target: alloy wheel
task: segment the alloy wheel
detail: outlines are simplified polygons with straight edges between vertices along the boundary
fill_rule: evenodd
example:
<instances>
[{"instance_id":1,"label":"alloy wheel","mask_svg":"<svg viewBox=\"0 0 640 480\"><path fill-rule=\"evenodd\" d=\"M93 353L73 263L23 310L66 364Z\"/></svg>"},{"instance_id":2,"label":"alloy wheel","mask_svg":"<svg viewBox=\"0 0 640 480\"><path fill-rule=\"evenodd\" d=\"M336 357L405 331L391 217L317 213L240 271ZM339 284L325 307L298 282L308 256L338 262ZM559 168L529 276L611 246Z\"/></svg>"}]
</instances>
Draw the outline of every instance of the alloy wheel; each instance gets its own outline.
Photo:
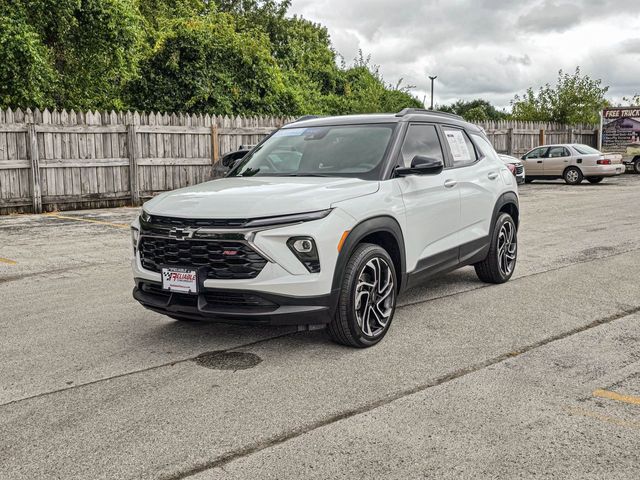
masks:
<instances>
[{"instance_id":1,"label":"alloy wheel","mask_svg":"<svg viewBox=\"0 0 640 480\"><path fill-rule=\"evenodd\" d=\"M507 221L501 227L498 238L498 258L499 268L502 274L506 277L510 275L515 267L515 265L517 254L517 242L515 232L515 226L512 222Z\"/></svg>"},{"instance_id":2,"label":"alloy wheel","mask_svg":"<svg viewBox=\"0 0 640 480\"><path fill-rule=\"evenodd\" d=\"M356 319L359 327L366 336L376 338L384 332L392 316L395 302L395 288L392 270L386 260L380 257L374 257L366 263L361 271L356 284L354 306Z\"/></svg>"},{"instance_id":3,"label":"alloy wheel","mask_svg":"<svg viewBox=\"0 0 640 480\"><path fill-rule=\"evenodd\" d=\"M572 183L576 183L578 180L579 176L577 171L575 170L569 170L566 174L567 180Z\"/></svg>"}]
</instances>

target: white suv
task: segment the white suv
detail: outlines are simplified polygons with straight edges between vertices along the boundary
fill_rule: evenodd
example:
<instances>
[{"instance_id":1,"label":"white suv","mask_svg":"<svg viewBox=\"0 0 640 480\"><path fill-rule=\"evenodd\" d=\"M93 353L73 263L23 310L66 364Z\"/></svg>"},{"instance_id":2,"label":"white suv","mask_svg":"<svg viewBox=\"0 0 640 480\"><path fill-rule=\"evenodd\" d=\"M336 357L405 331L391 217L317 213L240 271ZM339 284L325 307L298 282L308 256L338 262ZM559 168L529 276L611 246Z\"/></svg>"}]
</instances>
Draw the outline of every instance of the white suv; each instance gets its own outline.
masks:
<instances>
[{"instance_id":1,"label":"white suv","mask_svg":"<svg viewBox=\"0 0 640 480\"><path fill-rule=\"evenodd\" d=\"M226 178L162 194L146 203L139 218L132 225L134 256L135 297L144 307L180 320L215 319L219 321L298 326L307 330L326 326L333 340L353 347L368 347L380 341L389 329L399 293L435 275L473 264L481 281L501 284L511 278L516 264L519 211L516 181L506 165L500 160L481 129L453 115L423 110L407 109L397 114L369 115L303 119L276 131L236 164Z\"/></svg>"}]
</instances>

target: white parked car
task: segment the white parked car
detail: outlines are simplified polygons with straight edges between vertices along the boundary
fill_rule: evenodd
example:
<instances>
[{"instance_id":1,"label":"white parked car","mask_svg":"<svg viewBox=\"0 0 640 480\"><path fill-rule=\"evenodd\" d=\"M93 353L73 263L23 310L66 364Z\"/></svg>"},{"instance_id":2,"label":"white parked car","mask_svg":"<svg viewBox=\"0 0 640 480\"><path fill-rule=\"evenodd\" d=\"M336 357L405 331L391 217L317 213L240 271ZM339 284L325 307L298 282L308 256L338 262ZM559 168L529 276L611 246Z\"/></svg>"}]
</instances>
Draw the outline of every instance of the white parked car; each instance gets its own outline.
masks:
<instances>
[{"instance_id":1,"label":"white parked car","mask_svg":"<svg viewBox=\"0 0 640 480\"><path fill-rule=\"evenodd\" d=\"M133 251L134 297L145 307L178 319L206 319L254 324L295 325L311 329L327 326L333 340L353 347L368 347L383 339L393 319L398 293L435 275L473 264L481 281L501 284L512 277L517 259L518 198L515 178L498 156L481 130L456 116L409 108L398 114L352 116L310 119L290 124L272 134L237 164L226 178L161 194L145 204L141 216L132 223Z\"/></svg>"},{"instance_id":2,"label":"white parked car","mask_svg":"<svg viewBox=\"0 0 640 480\"><path fill-rule=\"evenodd\" d=\"M592 183L600 183L604 178L620 175L625 172L625 167L618 158L607 156L598 150L587 145L577 144L562 144L558 145L551 145L534 148L522 157L526 170L526 183L539 179L552 179L563 178L567 184L574 185L580 184L585 179Z\"/></svg>"},{"instance_id":3,"label":"white parked car","mask_svg":"<svg viewBox=\"0 0 640 480\"><path fill-rule=\"evenodd\" d=\"M505 163L516 179L518 184L522 184L525 183L526 175L525 169L522 161L516 158L509 155L499 154L500 159Z\"/></svg>"}]
</instances>

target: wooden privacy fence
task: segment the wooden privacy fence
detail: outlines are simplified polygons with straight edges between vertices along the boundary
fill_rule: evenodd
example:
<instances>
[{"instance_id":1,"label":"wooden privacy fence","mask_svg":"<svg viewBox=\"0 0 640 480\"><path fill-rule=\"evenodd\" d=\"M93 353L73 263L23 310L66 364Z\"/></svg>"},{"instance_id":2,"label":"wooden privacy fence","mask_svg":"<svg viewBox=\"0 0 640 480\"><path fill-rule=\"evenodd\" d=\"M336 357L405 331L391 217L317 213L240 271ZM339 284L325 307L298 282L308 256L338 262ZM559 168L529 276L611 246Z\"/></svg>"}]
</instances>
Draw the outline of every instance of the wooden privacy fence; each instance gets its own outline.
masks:
<instances>
[{"instance_id":1,"label":"wooden privacy fence","mask_svg":"<svg viewBox=\"0 0 640 480\"><path fill-rule=\"evenodd\" d=\"M292 119L269 117L221 117L197 115L114 112L20 111L0 111L0 214L130 205L136 205L160 192L200 183L212 179L214 165L224 153L237 149L241 144L257 144L265 136Z\"/></svg>"},{"instance_id":2,"label":"wooden privacy fence","mask_svg":"<svg viewBox=\"0 0 640 480\"><path fill-rule=\"evenodd\" d=\"M599 127L591 125L566 125L554 123L507 121L490 121L476 123L483 128L497 152L519 157L533 148L541 145L563 143L583 143L597 148L598 143Z\"/></svg>"},{"instance_id":3,"label":"wooden privacy fence","mask_svg":"<svg viewBox=\"0 0 640 480\"><path fill-rule=\"evenodd\" d=\"M283 117L222 117L195 115L124 112L25 111L8 109L0 112L0 214L135 205L157 193L203 182L212 178L215 164L224 153L237 149L241 144L255 144L272 131L294 119ZM569 126L554 124L503 121L480 123L498 151L519 156L532 148L545 143L584 143L597 146L597 130L592 126Z\"/></svg>"}]
</instances>

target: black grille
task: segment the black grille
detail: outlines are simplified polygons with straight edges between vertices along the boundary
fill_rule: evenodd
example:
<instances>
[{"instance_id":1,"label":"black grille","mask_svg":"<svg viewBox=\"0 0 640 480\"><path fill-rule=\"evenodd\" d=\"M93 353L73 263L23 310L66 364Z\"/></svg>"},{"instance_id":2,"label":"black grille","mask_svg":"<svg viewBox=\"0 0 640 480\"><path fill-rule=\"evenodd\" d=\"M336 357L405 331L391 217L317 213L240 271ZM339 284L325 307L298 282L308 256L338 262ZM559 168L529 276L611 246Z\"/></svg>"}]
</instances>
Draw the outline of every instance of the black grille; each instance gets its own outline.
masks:
<instances>
[{"instance_id":1,"label":"black grille","mask_svg":"<svg viewBox=\"0 0 640 480\"><path fill-rule=\"evenodd\" d=\"M206 302L206 308L210 309L245 308L252 311L272 311L277 309L278 305L256 294L240 292L206 290L202 294ZM143 282L139 282L139 288L145 293L150 294L161 298L168 303L170 300L172 305L180 305L198 308L198 296L176 293L172 293L165 290L158 284Z\"/></svg>"},{"instance_id":2,"label":"black grille","mask_svg":"<svg viewBox=\"0 0 640 480\"><path fill-rule=\"evenodd\" d=\"M208 279L253 279L262 271L267 262L264 258L245 243L237 242L196 240L192 239L181 240L166 238L142 236L139 247L142 266L146 269L159 273L163 267L181 267L198 269L202 268Z\"/></svg>"},{"instance_id":3,"label":"black grille","mask_svg":"<svg viewBox=\"0 0 640 480\"><path fill-rule=\"evenodd\" d=\"M522 165L516 165L516 174L522 174L524 171L524 166Z\"/></svg>"},{"instance_id":4,"label":"black grille","mask_svg":"<svg viewBox=\"0 0 640 480\"><path fill-rule=\"evenodd\" d=\"M187 227L200 228L241 228L250 220L246 219L189 219L172 217L168 217L152 215L147 223L152 224L149 226L167 227L171 228L176 227L183 228Z\"/></svg>"},{"instance_id":5,"label":"black grille","mask_svg":"<svg viewBox=\"0 0 640 480\"><path fill-rule=\"evenodd\" d=\"M238 293L226 291L222 292L212 292L206 291L204 294L208 307L220 308L231 307L257 308L272 309L278 308L276 304L265 299L257 295L242 293Z\"/></svg>"}]
</instances>

